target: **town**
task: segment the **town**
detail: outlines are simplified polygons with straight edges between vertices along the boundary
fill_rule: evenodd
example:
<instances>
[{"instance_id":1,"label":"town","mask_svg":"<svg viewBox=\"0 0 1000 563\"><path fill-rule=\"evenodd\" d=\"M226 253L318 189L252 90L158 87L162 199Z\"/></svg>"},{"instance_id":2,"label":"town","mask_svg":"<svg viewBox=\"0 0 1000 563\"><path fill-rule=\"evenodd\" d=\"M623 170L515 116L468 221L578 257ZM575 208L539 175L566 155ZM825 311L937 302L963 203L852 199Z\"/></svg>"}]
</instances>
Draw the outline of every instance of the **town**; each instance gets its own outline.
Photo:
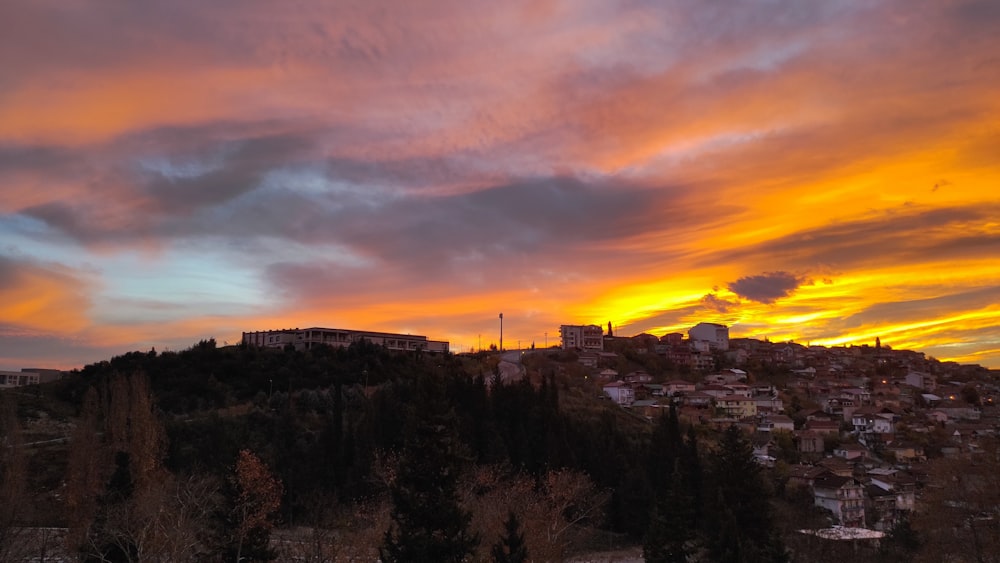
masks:
<instances>
[{"instance_id":1,"label":"town","mask_svg":"<svg viewBox=\"0 0 1000 563\"><path fill-rule=\"evenodd\" d=\"M204 531L232 526L212 515L240 497L228 489L236 453L274 480L270 508L260 514L255 559L299 560L311 553L322 560L371 560L390 545L393 474L407 466L407 455L426 468L465 459L461 475L442 476L477 535L495 539L505 514L517 514L529 550L542 560L589 561L607 544L621 549L603 560L688 561L727 560L714 550L729 532L719 526L730 508L749 510L739 527L773 520L780 537L773 560L810 561L833 556L855 560L938 560L946 552L957 561L972 560L997 545L999 388L995 372L980 366L941 361L883 343L830 347L731 337L726 325L700 322L684 333L622 335L598 325L561 325L559 345L450 353L448 342L419 335L319 327L244 332L238 345L218 346L208 339L180 352L131 352L69 372L38 368L0 372L5 410L0 422L10 447L0 466L21 487L0 491L10 512L0 528L26 555L49 552L64 562L74 553L114 553L117 544L152 550L150 537L135 534L134 513L144 526L160 526L159 518L187 517L185 548L166 560L191 560L244 549L243 537ZM410 447L410 437L432 415L451 422L429 426L459 438L466 452L441 462L447 448ZM745 443L748 461L722 486L719 462L727 447ZM657 513L684 511L703 524L657 532ZM150 495L189 495L200 496L149 511ZM115 489L122 470L144 490L141 496ZM485 543L460 546L474 560L487 560ZM654 550L671 543L686 559L663 558ZM707 481L733 499L702 498ZM432 399L420 399L424 383L443 386ZM85 486L80 477L96 470L99 479ZM739 530L740 542L765 542ZM667 468L686 459L684 472ZM92 494L97 504L78 504Z\"/></svg>"}]
</instances>

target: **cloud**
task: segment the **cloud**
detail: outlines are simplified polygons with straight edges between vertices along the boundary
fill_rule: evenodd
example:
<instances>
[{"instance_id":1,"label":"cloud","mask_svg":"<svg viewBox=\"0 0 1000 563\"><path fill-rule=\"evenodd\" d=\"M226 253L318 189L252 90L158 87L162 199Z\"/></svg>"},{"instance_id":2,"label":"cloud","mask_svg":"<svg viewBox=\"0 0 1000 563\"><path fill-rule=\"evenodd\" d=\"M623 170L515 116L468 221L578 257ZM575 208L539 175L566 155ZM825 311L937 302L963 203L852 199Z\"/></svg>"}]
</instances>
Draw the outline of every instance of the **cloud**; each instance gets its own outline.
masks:
<instances>
[{"instance_id":1,"label":"cloud","mask_svg":"<svg viewBox=\"0 0 1000 563\"><path fill-rule=\"evenodd\" d=\"M782 271L777 271L751 276L746 276L728 284L728 289L741 297L762 303L768 304L773 303L779 299L790 295L801 285L808 282L806 278Z\"/></svg>"},{"instance_id":2,"label":"cloud","mask_svg":"<svg viewBox=\"0 0 1000 563\"><path fill-rule=\"evenodd\" d=\"M740 304L738 301L731 301L720 297L715 293L709 293L704 296L701 301L704 306L719 313L727 313L729 312Z\"/></svg>"},{"instance_id":3,"label":"cloud","mask_svg":"<svg viewBox=\"0 0 1000 563\"><path fill-rule=\"evenodd\" d=\"M88 325L87 314L90 302L90 293L94 288L92 276L86 273L60 264L39 261L25 257L0 254L0 317L8 327L17 327L29 331L69 331L78 330Z\"/></svg>"}]
</instances>

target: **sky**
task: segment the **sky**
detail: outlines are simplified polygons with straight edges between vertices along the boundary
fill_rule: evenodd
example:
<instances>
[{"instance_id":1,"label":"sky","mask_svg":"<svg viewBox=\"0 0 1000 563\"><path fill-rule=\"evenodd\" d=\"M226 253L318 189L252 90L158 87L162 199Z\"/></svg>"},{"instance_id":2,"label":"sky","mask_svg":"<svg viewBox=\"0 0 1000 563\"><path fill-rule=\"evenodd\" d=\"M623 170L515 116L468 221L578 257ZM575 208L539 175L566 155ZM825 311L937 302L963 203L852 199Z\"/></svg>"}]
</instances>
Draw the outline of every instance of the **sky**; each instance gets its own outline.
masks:
<instances>
[{"instance_id":1,"label":"sky","mask_svg":"<svg viewBox=\"0 0 1000 563\"><path fill-rule=\"evenodd\" d=\"M607 0L454 1L86 0L10 0L0 3L0 369L78 367L132 350L181 350L207 337L232 345L244 331L316 326L419 334L450 341L453 352L496 343L503 312L505 347L557 344L559 324L613 324L617 334L684 332L699 321L726 323L732 336L826 345L882 344L924 352L936 358L1000 368L1000 3L995 1Z\"/></svg>"}]
</instances>

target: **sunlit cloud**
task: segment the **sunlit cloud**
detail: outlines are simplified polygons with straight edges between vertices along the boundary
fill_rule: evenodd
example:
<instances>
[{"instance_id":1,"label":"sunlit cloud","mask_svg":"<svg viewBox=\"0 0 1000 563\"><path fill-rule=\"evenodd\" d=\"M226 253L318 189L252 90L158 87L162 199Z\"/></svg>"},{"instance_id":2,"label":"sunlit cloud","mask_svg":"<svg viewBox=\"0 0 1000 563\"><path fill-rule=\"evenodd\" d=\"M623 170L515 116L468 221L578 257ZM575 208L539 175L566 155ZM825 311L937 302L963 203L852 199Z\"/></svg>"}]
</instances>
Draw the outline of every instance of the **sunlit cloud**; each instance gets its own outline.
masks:
<instances>
[{"instance_id":1,"label":"sunlit cloud","mask_svg":"<svg viewBox=\"0 0 1000 563\"><path fill-rule=\"evenodd\" d=\"M555 343L559 323L611 323L623 333L683 331L700 321L726 322L734 335L837 345L881 341L951 359L1000 367L995 288L1000 287L1000 205L997 201L1000 145L1000 14L992 2L737 2L719 6L687 2L568 2L304 3L295 9L260 0L162 1L96 7L86 0L46 3L17 0L0 8L0 325L17 344L0 347L0 369L51 360L64 366L132 349L180 347L211 336L234 343L241 331L317 324L415 333L452 340L457 350L497 341L497 313L505 312L505 342Z\"/></svg>"}]
</instances>

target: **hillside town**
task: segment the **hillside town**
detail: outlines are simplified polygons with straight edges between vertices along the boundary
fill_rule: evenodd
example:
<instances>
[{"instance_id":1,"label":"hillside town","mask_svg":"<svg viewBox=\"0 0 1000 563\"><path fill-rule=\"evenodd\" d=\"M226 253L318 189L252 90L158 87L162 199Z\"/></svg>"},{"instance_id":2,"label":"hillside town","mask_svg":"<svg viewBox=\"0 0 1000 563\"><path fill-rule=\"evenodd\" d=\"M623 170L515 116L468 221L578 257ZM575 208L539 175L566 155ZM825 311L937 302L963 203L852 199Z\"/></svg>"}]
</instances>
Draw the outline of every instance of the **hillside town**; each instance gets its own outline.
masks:
<instances>
[{"instance_id":1,"label":"hillside town","mask_svg":"<svg viewBox=\"0 0 1000 563\"><path fill-rule=\"evenodd\" d=\"M987 368L940 361L910 350L895 350L877 340L871 345L827 347L729 337L728 326L701 322L684 334L616 336L596 325L562 325L562 349L577 355L578 361L599 383L606 399L651 420L673 404L684 421L720 428L736 425L752 436L755 457L762 466L784 470L788 485L809 492L815 506L828 510L840 533L856 538L880 537L915 509L928 478L925 467L928 456L971 459L981 452L980 442L995 436L1000 425L999 387ZM683 378L667 378L648 369L629 369L644 364L668 366L671 372L684 374Z\"/></svg>"}]
</instances>

